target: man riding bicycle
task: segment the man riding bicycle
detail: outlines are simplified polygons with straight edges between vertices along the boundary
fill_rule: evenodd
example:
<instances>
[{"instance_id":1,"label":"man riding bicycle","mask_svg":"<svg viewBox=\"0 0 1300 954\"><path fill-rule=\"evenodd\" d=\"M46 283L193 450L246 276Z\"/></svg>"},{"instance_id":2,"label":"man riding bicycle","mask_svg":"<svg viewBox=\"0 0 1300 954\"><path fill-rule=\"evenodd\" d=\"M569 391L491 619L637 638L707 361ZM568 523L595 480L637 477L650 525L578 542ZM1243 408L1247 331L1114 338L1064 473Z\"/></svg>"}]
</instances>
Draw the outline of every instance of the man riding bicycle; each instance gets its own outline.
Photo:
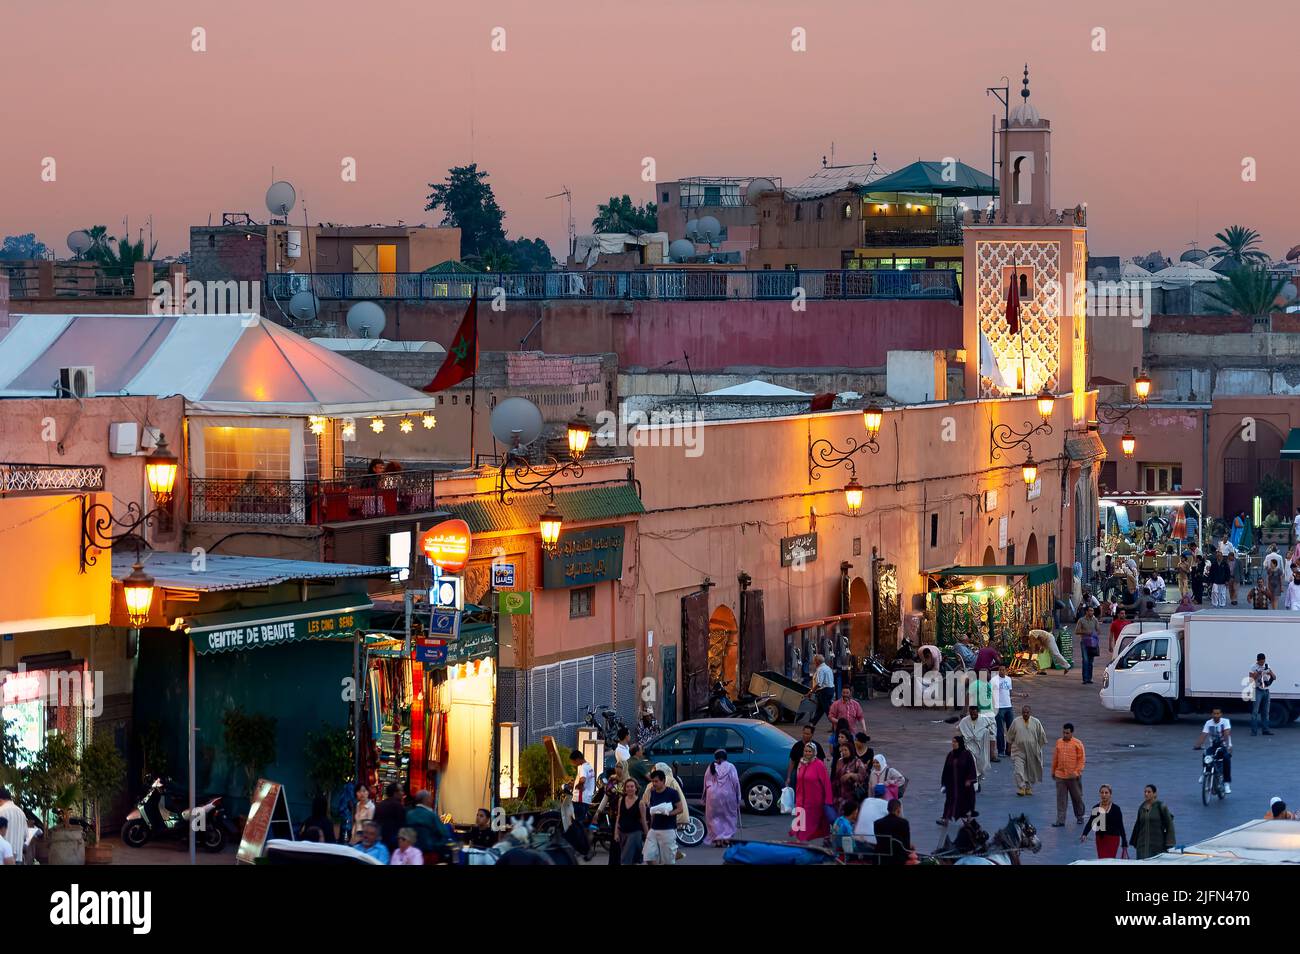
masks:
<instances>
[{"instance_id":1,"label":"man riding bicycle","mask_svg":"<svg viewBox=\"0 0 1300 954\"><path fill-rule=\"evenodd\" d=\"M1199 751L1208 738L1211 742L1211 753L1217 753L1221 750L1223 768L1224 794L1231 794L1231 727L1230 720L1224 718L1220 708L1213 708L1211 718L1204 723L1203 729L1194 747Z\"/></svg>"}]
</instances>

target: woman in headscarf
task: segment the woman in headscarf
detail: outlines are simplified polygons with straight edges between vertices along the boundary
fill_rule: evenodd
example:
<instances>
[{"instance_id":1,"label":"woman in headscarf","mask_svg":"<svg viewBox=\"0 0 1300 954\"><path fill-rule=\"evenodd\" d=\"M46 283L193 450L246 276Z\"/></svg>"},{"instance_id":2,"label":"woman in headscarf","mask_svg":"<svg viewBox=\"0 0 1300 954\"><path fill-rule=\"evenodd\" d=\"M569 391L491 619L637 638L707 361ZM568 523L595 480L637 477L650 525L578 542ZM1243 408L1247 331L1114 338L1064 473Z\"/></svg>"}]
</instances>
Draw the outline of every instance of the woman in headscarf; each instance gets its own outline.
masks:
<instances>
[{"instance_id":1,"label":"woman in headscarf","mask_svg":"<svg viewBox=\"0 0 1300 954\"><path fill-rule=\"evenodd\" d=\"M877 785L884 785L886 789L885 799L901 798L901 789L906 783L906 779L902 773L896 769L889 766L884 753L876 753L872 761L867 782L867 791L874 791Z\"/></svg>"},{"instance_id":2,"label":"woman in headscarf","mask_svg":"<svg viewBox=\"0 0 1300 954\"><path fill-rule=\"evenodd\" d=\"M962 735L953 736L952 747L946 758L941 777L941 786L945 794L944 813L937 823L944 826L951 821L974 815L977 773L974 757L966 749Z\"/></svg>"},{"instance_id":3,"label":"woman in headscarf","mask_svg":"<svg viewBox=\"0 0 1300 954\"><path fill-rule=\"evenodd\" d=\"M1088 821L1080 837L1080 843L1084 842L1090 832L1096 832L1096 849L1098 858L1118 858L1121 847L1127 855L1127 842L1122 813L1118 805L1113 803L1111 785L1103 784L1099 791L1100 801L1093 808Z\"/></svg>"},{"instance_id":4,"label":"woman in headscarf","mask_svg":"<svg viewBox=\"0 0 1300 954\"><path fill-rule=\"evenodd\" d=\"M726 750L719 749L714 752L714 761L704 773L704 793L706 833L705 844L726 846L739 829L740 821L740 784L736 769L728 760Z\"/></svg>"},{"instance_id":5,"label":"woman in headscarf","mask_svg":"<svg viewBox=\"0 0 1300 954\"><path fill-rule=\"evenodd\" d=\"M851 737L842 734L837 749L837 759L831 774L836 805L851 801L860 801L859 795L866 783L867 767L856 753Z\"/></svg>"},{"instance_id":6,"label":"woman in headscarf","mask_svg":"<svg viewBox=\"0 0 1300 954\"><path fill-rule=\"evenodd\" d=\"M797 769L795 789L796 795L796 809L791 831L793 837L805 842L828 837L830 820L834 802L831 782L825 762L818 758L816 746L811 742L804 746L803 754Z\"/></svg>"},{"instance_id":7,"label":"woman in headscarf","mask_svg":"<svg viewBox=\"0 0 1300 954\"><path fill-rule=\"evenodd\" d=\"M847 720L842 718L838 722L834 733L831 739L831 747L832 759L830 769L831 777L834 778L836 769L840 756L841 743L848 742L852 748L853 738L853 732Z\"/></svg>"}]
</instances>

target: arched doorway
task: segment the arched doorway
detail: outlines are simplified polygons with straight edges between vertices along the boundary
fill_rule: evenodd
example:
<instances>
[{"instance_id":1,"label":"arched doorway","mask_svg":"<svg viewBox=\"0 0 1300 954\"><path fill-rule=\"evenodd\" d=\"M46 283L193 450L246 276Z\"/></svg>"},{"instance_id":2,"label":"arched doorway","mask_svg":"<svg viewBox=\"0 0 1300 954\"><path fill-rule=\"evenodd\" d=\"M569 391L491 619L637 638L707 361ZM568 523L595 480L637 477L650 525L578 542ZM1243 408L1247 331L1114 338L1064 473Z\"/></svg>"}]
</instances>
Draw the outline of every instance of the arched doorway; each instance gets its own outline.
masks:
<instances>
[{"instance_id":1,"label":"arched doorway","mask_svg":"<svg viewBox=\"0 0 1300 954\"><path fill-rule=\"evenodd\" d=\"M1025 564L1030 565L1035 565L1039 563L1039 549L1036 534L1031 533L1026 544L1024 559Z\"/></svg>"},{"instance_id":2,"label":"arched doorway","mask_svg":"<svg viewBox=\"0 0 1300 954\"><path fill-rule=\"evenodd\" d=\"M872 605L868 584L860 577L854 577L849 585L848 611L855 614L864 613L869 615L853 617L849 630L850 652L856 657L869 655L872 627L871 613Z\"/></svg>"},{"instance_id":3,"label":"arched doorway","mask_svg":"<svg viewBox=\"0 0 1300 954\"><path fill-rule=\"evenodd\" d=\"M715 608L709 619L708 669L710 686L717 681L731 684L728 691L733 694L743 691L746 687L735 686L738 670L738 637L739 629L736 617L732 610L724 604Z\"/></svg>"},{"instance_id":4,"label":"arched doorway","mask_svg":"<svg viewBox=\"0 0 1300 954\"><path fill-rule=\"evenodd\" d=\"M1223 478L1223 518L1228 524L1237 513L1253 514L1253 497L1259 495L1267 498L1281 494L1270 495L1267 491L1278 482L1290 485L1291 463L1279 458L1284 436L1268 423L1256 420L1253 424L1253 433L1246 427L1238 428L1224 448L1222 456ZM1287 494L1278 514L1285 520L1289 517L1290 494ZM1272 507L1266 503L1265 514Z\"/></svg>"},{"instance_id":5,"label":"arched doorway","mask_svg":"<svg viewBox=\"0 0 1300 954\"><path fill-rule=\"evenodd\" d=\"M997 565L996 553L993 547L990 545L985 550L982 561L982 566L992 566Z\"/></svg>"}]
</instances>

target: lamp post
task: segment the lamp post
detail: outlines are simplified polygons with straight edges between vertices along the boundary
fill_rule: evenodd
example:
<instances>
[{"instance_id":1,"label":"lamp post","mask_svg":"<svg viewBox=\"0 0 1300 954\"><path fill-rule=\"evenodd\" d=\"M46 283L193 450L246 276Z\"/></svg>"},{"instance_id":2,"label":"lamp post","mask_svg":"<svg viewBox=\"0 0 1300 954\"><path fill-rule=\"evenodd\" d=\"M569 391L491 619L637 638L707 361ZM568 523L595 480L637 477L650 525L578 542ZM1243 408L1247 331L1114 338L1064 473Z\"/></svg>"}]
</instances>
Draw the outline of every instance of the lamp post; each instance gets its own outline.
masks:
<instances>
[{"instance_id":1,"label":"lamp post","mask_svg":"<svg viewBox=\"0 0 1300 954\"><path fill-rule=\"evenodd\" d=\"M1032 486L1037 479L1038 465L1033 457L1031 439L1036 435L1050 435L1053 431L1050 422L1053 413L1056 397L1045 388L1036 397L1036 407L1041 420L1037 426L1025 421L1022 430L1017 430L1006 424L990 424L990 461L996 460L1001 456L1001 452L1022 446L1029 455L1022 467L1022 477L1027 488Z\"/></svg>"},{"instance_id":2,"label":"lamp post","mask_svg":"<svg viewBox=\"0 0 1300 954\"><path fill-rule=\"evenodd\" d=\"M820 470L837 467L842 464L847 466L850 478L844 489L846 507L850 515L859 514L865 489L857 480L854 456L864 451L879 453L880 447L877 437L883 421L883 410L874 402L863 411L863 421L866 439L861 441L850 435L842 448L825 438L810 439L808 447L808 473L810 482L821 479Z\"/></svg>"},{"instance_id":3,"label":"lamp post","mask_svg":"<svg viewBox=\"0 0 1300 954\"><path fill-rule=\"evenodd\" d=\"M1142 370L1133 381L1133 390L1137 397L1137 403L1129 406L1106 402L1099 402L1096 406L1096 418L1098 423L1109 425L1124 424L1126 429L1120 440L1121 451L1126 458L1132 458L1136 445L1136 438L1131 429L1131 416L1135 411L1147 409L1147 401L1151 393L1152 382L1146 371Z\"/></svg>"}]
</instances>

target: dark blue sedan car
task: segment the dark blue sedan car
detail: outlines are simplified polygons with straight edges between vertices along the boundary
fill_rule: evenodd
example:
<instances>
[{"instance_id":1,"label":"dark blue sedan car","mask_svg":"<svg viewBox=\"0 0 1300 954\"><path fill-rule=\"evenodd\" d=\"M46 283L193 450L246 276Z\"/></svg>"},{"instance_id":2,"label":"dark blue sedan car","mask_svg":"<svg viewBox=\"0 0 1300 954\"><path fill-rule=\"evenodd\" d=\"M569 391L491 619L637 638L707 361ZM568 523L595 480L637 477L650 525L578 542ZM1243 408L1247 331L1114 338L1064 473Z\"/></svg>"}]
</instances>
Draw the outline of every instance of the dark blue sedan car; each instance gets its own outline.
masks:
<instances>
[{"instance_id":1,"label":"dark blue sedan car","mask_svg":"<svg viewBox=\"0 0 1300 954\"><path fill-rule=\"evenodd\" d=\"M671 767L689 800L703 798L704 776L718 749L723 749L739 774L742 806L750 811L766 814L776 812L794 740L780 730L763 721L742 719L696 719L675 724L651 742L646 749L646 757L653 763L663 762Z\"/></svg>"}]
</instances>

